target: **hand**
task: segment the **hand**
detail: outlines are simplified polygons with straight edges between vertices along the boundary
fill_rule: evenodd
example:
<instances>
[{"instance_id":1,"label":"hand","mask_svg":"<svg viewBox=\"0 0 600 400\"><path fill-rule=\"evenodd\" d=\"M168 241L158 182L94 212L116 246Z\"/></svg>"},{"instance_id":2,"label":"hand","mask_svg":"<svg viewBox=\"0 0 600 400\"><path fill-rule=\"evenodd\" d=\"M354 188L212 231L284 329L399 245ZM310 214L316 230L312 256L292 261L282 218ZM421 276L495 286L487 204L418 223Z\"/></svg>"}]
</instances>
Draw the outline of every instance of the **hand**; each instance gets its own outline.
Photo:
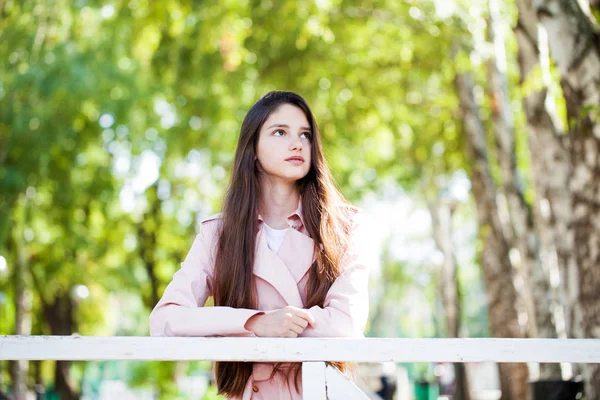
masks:
<instances>
[{"instance_id":1,"label":"hand","mask_svg":"<svg viewBox=\"0 0 600 400\"><path fill-rule=\"evenodd\" d=\"M315 321L312 315L306 310L291 306L285 308L263 314L257 314L251 317L245 324L245 328L252 331L256 336L263 337L286 337L295 338L304 331L309 324L314 327Z\"/></svg>"}]
</instances>

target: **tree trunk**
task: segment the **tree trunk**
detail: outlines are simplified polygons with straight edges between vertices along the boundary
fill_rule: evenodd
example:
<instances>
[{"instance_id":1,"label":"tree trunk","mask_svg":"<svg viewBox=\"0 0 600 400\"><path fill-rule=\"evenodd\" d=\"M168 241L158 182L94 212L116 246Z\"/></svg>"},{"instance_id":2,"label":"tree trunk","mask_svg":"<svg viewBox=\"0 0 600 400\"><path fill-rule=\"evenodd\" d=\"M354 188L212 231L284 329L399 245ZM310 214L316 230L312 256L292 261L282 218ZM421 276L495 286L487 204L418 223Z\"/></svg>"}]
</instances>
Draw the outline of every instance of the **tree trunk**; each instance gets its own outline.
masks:
<instances>
[{"instance_id":1,"label":"tree trunk","mask_svg":"<svg viewBox=\"0 0 600 400\"><path fill-rule=\"evenodd\" d=\"M548 93L547 86L551 80L546 36L538 34L538 21L532 0L518 0L518 22L514 30L517 40L521 84L525 81L536 68L541 68L544 84L542 90L532 90L523 100L523 105L526 116L528 138L531 160L533 181L535 190L534 214L541 244L541 259L550 274L561 278L559 283L555 278L552 286L559 286L561 311L556 313L558 332L561 337L581 337L581 315L578 305L579 284L573 246L574 230L570 223L572 216L571 197L567 190L571 166L568 145L556 114L555 103Z\"/></svg>"},{"instance_id":2,"label":"tree trunk","mask_svg":"<svg viewBox=\"0 0 600 400\"><path fill-rule=\"evenodd\" d=\"M467 145L473 163L471 169L471 181L477 208L479 231L479 240L482 246L481 257L481 264L487 292L491 333L493 337L512 338L522 338L515 306L516 300L516 293L512 277L512 269L509 258L509 249L504 236L496 202L496 192L489 168L483 124L479 115L479 109L474 99L472 82L469 73L457 74L455 79L462 111ZM502 396L503 400L519 400L527 398L528 380L528 370L525 364L508 363L499 365Z\"/></svg>"},{"instance_id":3,"label":"tree trunk","mask_svg":"<svg viewBox=\"0 0 600 400\"><path fill-rule=\"evenodd\" d=\"M531 208L526 202L522 184L517 170L516 155L516 145L514 125L514 116L511 110L508 80L506 73L506 55L500 11L498 0L490 0L491 35L494 46L494 57L491 66L491 78L492 112L497 154L505 194L507 198L511 225L510 237L507 238L514 248L518 249L520 255L517 267L525 283L525 288L523 298L528 315L529 336L541 338L557 338L557 331L552 316L553 307L548 276L544 270L539 255L539 240L536 233ZM540 364L540 376L544 379L561 379L560 364Z\"/></svg>"},{"instance_id":4,"label":"tree trunk","mask_svg":"<svg viewBox=\"0 0 600 400\"><path fill-rule=\"evenodd\" d=\"M161 202L157 194L157 183L148 188L146 192L150 206L148 211L137 226L138 240L138 249L139 255L145 267L151 285L149 295L144 296L144 302L150 310L159 302L158 283L158 278L156 273L157 265L156 255L157 245L157 237L161 212Z\"/></svg>"},{"instance_id":5,"label":"tree trunk","mask_svg":"<svg viewBox=\"0 0 600 400\"><path fill-rule=\"evenodd\" d=\"M42 377L42 361L40 360L36 360L31 362L32 366L32 375L34 383L34 388L37 394L38 393L45 393L45 389L43 383L44 383Z\"/></svg>"},{"instance_id":6,"label":"tree trunk","mask_svg":"<svg viewBox=\"0 0 600 400\"><path fill-rule=\"evenodd\" d=\"M597 297L600 292L600 231L600 150L600 36L576 1L541 0L536 2L537 17L547 31L551 54L561 74L561 84L566 101L569 130L571 173L569 177L569 187L573 206L574 252L578 269L579 287L579 304L581 311L582 330L585 337L600 338L600 302ZM586 367L586 392L589 399L600 398L600 365L591 364Z\"/></svg>"},{"instance_id":7,"label":"tree trunk","mask_svg":"<svg viewBox=\"0 0 600 400\"><path fill-rule=\"evenodd\" d=\"M17 200L17 196L12 193L6 193L3 188L2 196L0 196L0 247L4 244L5 240L9 240L10 232L9 232L11 216L14 207ZM4 183L0 180L0 187ZM0 146L2 146L1 142Z\"/></svg>"},{"instance_id":8,"label":"tree trunk","mask_svg":"<svg viewBox=\"0 0 600 400\"><path fill-rule=\"evenodd\" d=\"M75 304L71 294L70 289L61 289L57 291L51 301L47 300L42 286L33 270L31 274L33 283L41 302L45 320L49 327L52 335L60 335L67 336L72 334L76 330L75 321ZM54 380L55 389L61 400L78 400L79 396L70 377L70 373L69 368L72 361L56 361L55 367Z\"/></svg>"},{"instance_id":9,"label":"tree trunk","mask_svg":"<svg viewBox=\"0 0 600 400\"><path fill-rule=\"evenodd\" d=\"M74 304L69 291L57 293L52 304L44 307L46 319L51 329L52 335L71 335L74 331ZM79 396L75 390L74 385L71 379L69 369L72 361L57 361L55 367L54 381L55 385L55 389L61 400L78 400Z\"/></svg>"},{"instance_id":10,"label":"tree trunk","mask_svg":"<svg viewBox=\"0 0 600 400\"><path fill-rule=\"evenodd\" d=\"M26 246L24 242L24 227L28 218L27 199L22 195L19 200L15 209L13 231L10 236L15 262L13 277L15 317L15 324L14 335L31 335L31 294L27 288L26 278L28 267L28 258ZM13 394L16 400L25 400L27 392L28 361L25 360L9 361L9 367L13 390Z\"/></svg>"},{"instance_id":11,"label":"tree trunk","mask_svg":"<svg viewBox=\"0 0 600 400\"><path fill-rule=\"evenodd\" d=\"M439 288L446 319L447 337L452 338L456 338L460 337L461 304L460 287L457 272L457 265L452 242L452 210L450 206L441 204L430 204L429 208L432 219L433 235L437 248L443 255L443 261L440 273L440 281ZM453 398L457 400L470 400L470 394L467 376L464 364L460 363L454 363L456 390Z\"/></svg>"},{"instance_id":12,"label":"tree trunk","mask_svg":"<svg viewBox=\"0 0 600 400\"><path fill-rule=\"evenodd\" d=\"M31 326L30 308L31 302L30 296L25 287L25 279L20 261L16 266L14 277L15 293L14 297L15 307L15 326L14 335L29 335ZM25 400L27 391L28 361L25 360L9 361L9 366L13 392L15 400Z\"/></svg>"}]
</instances>

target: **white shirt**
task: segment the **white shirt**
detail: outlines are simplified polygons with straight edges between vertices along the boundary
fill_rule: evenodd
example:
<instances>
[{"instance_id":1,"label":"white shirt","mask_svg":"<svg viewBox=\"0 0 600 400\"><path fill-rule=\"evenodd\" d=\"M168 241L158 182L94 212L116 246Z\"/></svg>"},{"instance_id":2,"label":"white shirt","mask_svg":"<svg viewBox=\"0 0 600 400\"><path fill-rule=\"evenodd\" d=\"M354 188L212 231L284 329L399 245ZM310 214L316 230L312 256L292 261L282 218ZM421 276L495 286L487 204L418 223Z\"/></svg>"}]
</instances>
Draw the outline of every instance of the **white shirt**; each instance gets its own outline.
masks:
<instances>
[{"instance_id":1,"label":"white shirt","mask_svg":"<svg viewBox=\"0 0 600 400\"><path fill-rule=\"evenodd\" d=\"M289 228L281 229L274 229L269 226L265 223L264 224L267 242L268 246L273 252L278 253L284 238Z\"/></svg>"}]
</instances>

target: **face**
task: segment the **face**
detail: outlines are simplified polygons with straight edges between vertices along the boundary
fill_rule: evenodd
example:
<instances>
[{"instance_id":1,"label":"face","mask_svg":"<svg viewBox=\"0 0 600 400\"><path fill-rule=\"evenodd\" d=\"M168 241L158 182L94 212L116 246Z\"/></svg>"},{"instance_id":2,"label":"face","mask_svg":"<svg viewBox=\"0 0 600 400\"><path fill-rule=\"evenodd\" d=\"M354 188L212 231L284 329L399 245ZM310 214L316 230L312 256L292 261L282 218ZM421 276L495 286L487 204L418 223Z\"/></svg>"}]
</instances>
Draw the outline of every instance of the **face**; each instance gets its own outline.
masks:
<instances>
[{"instance_id":1,"label":"face","mask_svg":"<svg viewBox=\"0 0 600 400\"><path fill-rule=\"evenodd\" d=\"M310 168L311 162L311 141L312 133L307 119L302 109L290 104L282 104L270 114L260 130L256 153L259 169L269 177L283 180L289 182L294 182L306 176Z\"/></svg>"}]
</instances>

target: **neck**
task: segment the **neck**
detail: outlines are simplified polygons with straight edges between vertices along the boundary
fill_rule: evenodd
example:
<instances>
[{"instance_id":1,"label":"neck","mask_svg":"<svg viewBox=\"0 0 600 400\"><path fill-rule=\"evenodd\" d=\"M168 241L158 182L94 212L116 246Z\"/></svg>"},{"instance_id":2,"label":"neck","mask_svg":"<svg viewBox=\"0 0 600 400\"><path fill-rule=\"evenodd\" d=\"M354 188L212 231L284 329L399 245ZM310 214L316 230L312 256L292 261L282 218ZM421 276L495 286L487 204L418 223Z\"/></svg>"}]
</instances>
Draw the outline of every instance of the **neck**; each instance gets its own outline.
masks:
<instances>
[{"instance_id":1,"label":"neck","mask_svg":"<svg viewBox=\"0 0 600 400\"><path fill-rule=\"evenodd\" d=\"M260 204L260 213L266 224L275 229L282 229L287 227L286 218L297 209L300 195L296 187L293 183L264 179L261 182L261 190L262 194Z\"/></svg>"}]
</instances>

